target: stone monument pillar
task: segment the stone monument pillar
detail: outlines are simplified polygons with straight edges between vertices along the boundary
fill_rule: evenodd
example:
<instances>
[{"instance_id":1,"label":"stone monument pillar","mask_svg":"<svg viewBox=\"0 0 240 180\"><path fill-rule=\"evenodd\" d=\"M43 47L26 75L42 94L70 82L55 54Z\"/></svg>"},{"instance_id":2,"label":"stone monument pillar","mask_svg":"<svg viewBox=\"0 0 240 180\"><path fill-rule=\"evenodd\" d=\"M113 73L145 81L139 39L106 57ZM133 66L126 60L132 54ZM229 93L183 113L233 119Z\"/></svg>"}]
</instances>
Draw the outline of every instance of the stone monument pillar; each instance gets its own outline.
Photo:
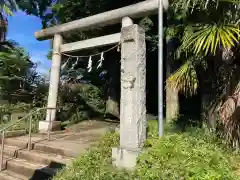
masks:
<instances>
[{"instance_id":1,"label":"stone monument pillar","mask_svg":"<svg viewBox=\"0 0 240 180\"><path fill-rule=\"evenodd\" d=\"M145 33L143 29L139 26L135 24L133 25L129 24L130 21L127 22L128 26L122 28L121 33L121 91L120 114L120 147L112 149L112 156L114 160L114 164L118 167L127 168L133 168L136 164L136 159L140 152L146 138L146 94L145 90L146 86L146 54Z\"/></svg>"},{"instance_id":2,"label":"stone monument pillar","mask_svg":"<svg viewBox=\"0 0 240 180\"><path fill-rule=\"evenodd\" d=\"M47 132L49 129L50 127L50 130L60 130L60 122L55 120L56 116L56 108L58 92L60 77L61 58L60 49L60 45L62 44L63 40L61 35L57 34L54 36L53 45L52 65L51 67L50 78L49 90L47 106L50 109L47 109L46 121L40 121L39 124L39 131L42 132Z\"/></svg>"}]
</instances>

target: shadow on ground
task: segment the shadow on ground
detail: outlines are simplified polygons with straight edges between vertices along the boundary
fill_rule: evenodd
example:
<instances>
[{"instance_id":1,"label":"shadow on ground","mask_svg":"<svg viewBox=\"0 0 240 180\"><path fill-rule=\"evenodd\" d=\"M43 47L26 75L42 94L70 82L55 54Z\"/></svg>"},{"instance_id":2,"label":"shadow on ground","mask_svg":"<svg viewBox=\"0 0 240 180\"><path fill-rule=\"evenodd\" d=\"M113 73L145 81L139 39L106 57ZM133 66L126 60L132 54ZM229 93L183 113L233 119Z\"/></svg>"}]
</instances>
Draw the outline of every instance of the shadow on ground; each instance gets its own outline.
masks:
<instances>
[{"instance_id":1,"label":"shadow on ground","mask_svg":"<svg viewBox=\"0 0 240 180\"><path fill-rule=\"evenodd\" d=\"M55 162L51 162L49 165L43 168L35 170L35 171L33 175L29 180L49 180L53 178L59 170L66 166L66 165L59 163Z\"/></svg>"}]
</instances>

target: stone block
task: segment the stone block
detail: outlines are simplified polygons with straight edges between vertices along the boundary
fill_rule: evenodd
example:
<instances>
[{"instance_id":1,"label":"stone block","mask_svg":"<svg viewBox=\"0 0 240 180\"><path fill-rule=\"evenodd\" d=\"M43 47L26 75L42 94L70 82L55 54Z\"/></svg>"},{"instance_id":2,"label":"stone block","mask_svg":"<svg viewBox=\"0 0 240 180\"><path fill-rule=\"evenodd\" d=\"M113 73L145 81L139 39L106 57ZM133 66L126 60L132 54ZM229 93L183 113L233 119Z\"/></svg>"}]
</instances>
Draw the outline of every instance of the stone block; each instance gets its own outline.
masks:
<instances>
[{"instance_id":1,"label":"stone block","mask_svg":"<svg viewBox=\"0 0 240 180\"><path fill-rule=\"evenodd\" d=\"M12 112L11 115L11 120L15 120L13 121L18 120L24 117L29 113L25 112Z\"/></svg>"},{"instance_id":2,"label":"stone block","mask_svg":"<svg viewBox=\"0 0 240 180\"><path fill-rule=\"evenodd\" d=\"M137 160L138 155L139 157L140 149L133 150L129 150L124 148L118 147L114 148L112 148L112 152L113 164L114 165L119 168L130 169L132 169L136 166Z\"/></svg>"},{"instance_id":3,"label":"stone block","mask_svg":"<svg viewBox=\"0 0 240 180\"><path fill-rule=\"evenodd\" d=\"M143 146L146 139L146 129L147 125L146 116L146 52L145 33L143 29L138 25L134 24L126 27L123 27L121 31L121 90L120 113L120 148L112 148L112 158L114 159L113 163L118 167L122 168L131 169L136 165L137 160L140 150Z\"/></svg>"},{"instance_id":4,"label":"stone block","mask_svg":"<svg viewBox=\"0 0 240 180\"><path fill-rule=\"evenodd\" d=\"M59 121L53 121L50 126L49 123L51 122L47 121L40 121L39 124L39 132L41 133L48 132L49 127L50 127L50 131L54 131L61 130L61 122Z\"/></svg>"},{"instance_id":5,"label":"stone block","mask_svg":"<svg viewBox=\"0 0 240 180\"><path fill-rule=\"evenodd\" d=\"M120 147L126 147L129 149L135 149L143 147L144 142L146 138L146 52L145 33L143 29L138 25L134 24L134 25L123 27L121 31L121 40L122 44L121 51L121 90L120 113Z\"/></svg>"}]
</instances>

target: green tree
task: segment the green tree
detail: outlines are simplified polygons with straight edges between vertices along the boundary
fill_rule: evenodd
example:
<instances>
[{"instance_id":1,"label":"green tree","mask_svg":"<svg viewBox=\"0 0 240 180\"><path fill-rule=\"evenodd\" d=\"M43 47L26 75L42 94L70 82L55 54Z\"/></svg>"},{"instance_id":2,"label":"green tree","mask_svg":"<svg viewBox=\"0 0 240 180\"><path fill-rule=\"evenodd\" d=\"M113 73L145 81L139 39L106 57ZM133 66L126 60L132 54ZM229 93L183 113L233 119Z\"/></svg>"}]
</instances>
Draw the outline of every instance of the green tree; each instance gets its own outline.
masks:
<instances>
[{"instance_id":1,"label":"green tree","mask_svg":"<svg viewBox=\"0 0 240 180\"><path fill-rule=\"evenodd\" d=\"M167 41L174 40L178 44L175 49L173 49L169 56L177 61L182 65L173 73L169 77L167 81L167 86L178 91L187 96L201 93L201 97L208 90L208 94L209 106L205 109L213 111L219 110L220 120L221 127L225 133L222 135L226 136L231 143L236 144L239 137L237 132L239 127L235 114L238 112L239 101L235 105L229 98L230 95L237 99L239 98L239 90L238 86L239 78L236 74L239 69L237 58L239 55L239 39L240 35L239 22L239 5L240 1L236 0L206 0L202 1L198 0L173 0L171 3L168 20L170 25L167 29ZM217 127L212 123L213 128ZM215 107L219 105L219 109Z\"/></svg>"},{"instance_id":2,"label":"green tree","mask_svg":"<svg viewBox=\"0 0 240 180\"><path fill-rule=\"evenodd\" d=\"M204 64L208 57L213 57L217 55L217 53L221 53L224 61L230 60L231 56L233 56L233 49L237 47L238 40L240 31L238 21L239 16L238 9L235 4L230 1L205 1L191 0L189 1L182 0L178 1L173 1L171 5L172 16L169 17L170 21L174 19L182 22L175 24L171 24L168 30L168 38L177 38L181 44L175 52L177 54L176 59L182 59L185 61L181 67L169 79L169 84L181 91L187 94L197 93L196 92L198 85L197 74L194 67L199 64Z\"/></svg>"},{"instance_id":3,"label":"green tree","mask_svg":"<svg viewBox=\"0 0 240 180\"><path fill-rule=\"evenodd\" d=\"M48 11L52 4L54 4L58 2L60 0L24 0L26 1L20 0L16 0L16 2L19 8L20 9L28 14L29 14L40 17L42 19L43 19L43 27L46 27L46 21L44 19L48 19L49 15Z\"/></svg>"},{"instance_id":4,"label":"green tree","mask_svg":"<svg viewBox=\"0 0 240 180\"><path fill-rule=\"evenodd\" d=\"M11 97L11 94L16 93L19 89L23 89L24 82L24 78L27 74L28 70L33 66L33 64L30 60L30 58L23 47L20 46L15 43L11 43L12 47L7 46L3 48L4 47L1 47L0 56L0 80L1 94L9 98Z\"/></svg>"}]
</instances>

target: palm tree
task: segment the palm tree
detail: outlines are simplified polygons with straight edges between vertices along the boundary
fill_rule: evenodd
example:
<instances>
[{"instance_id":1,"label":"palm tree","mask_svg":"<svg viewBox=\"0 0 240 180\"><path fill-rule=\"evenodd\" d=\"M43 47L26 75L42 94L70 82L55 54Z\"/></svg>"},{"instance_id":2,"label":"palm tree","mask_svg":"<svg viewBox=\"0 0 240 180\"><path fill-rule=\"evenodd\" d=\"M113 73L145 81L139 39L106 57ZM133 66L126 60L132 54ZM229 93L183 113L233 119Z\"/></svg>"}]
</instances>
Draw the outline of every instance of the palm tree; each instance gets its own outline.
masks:
<instances>
[{"instance_id":1,"label":"palm tree","mask_svg":"<svg viewBox=\"0 0 240 180\"><path fill-rule=\"evenodd\" d=\"M230 66L230 64L234 64L239 53L240 23L239 19L240 1L238 0L173 0L171 3L169 21L169 26L167 30L167 39L177 39L179 46L172 53L171 58L181 61L181 66L167 78L167 88L169 88L182 93L188 96L198 93L201 82L200 78L212 71L212 75L222 79L220 80L224 88L220 86L219 81L212 81L211 83L216 85L216 89L221 89L221 93L217 92L220 97L214 97L220 105L219 111L222 125L227 132L227 138L232 142L240 138L237 132L240 124L235 121L233 115L237 109L236 107L240 106L240 101L236 101L234 109L229 107L229 102L232 108L232 101L230 102L228 97L229 93L240 99L240 92L238 86L233 87L232 78L237 66L235 65ZM214 62L218 69L218 75L209 65ZM213 78L209 76L208 78Z\"/></svg>"},{"instance_id":2,"label":"palm tree","mask_svg":"<svg viewBox=\"0 0 240 180\"><path fill-rule=\"evenodd\" d=\"M171 37L177 36L181 42L180 47L175 51L178 55L177 59L184 58L186 62L173 75L169 77L169 85L172 85L176 88L185 93L196 93L196 89L198 85L196 80L196 73L189 73L189 71L194 71L193 64L200 63L209 56L215 56L217 52L221 52L224 61L230 60L233 55L233 49L237 47L240 34L239 21L238 23L239 12L238 14L239 8L236 4L231 2L238 2L233 0L205 0L205 4L203 0L177 0L179 1L173 1L171 8L174 9L174 15L179 15L182 20L181 24L171 26L167 31L172 32L174 29L175 34ZM186 74L193 76L192 79L184 78L184 83L182 78ZM193 79L195 83L191 83ZM187 85L183 87L183 83Z\"/></svg>"},{"instance_id":3,"label":"palm tree","mask_svg":"<svg viewBox=\"0 0 240 180\"><path fill-rule=\"evenodd\" d=\"M7 20L7 16L14 14L12 13L18 10L18 6L15 0L4 0L0 2L0 42L5 42L6 40L6 36L8 23Z\"/></svg>"}]
</instances>

